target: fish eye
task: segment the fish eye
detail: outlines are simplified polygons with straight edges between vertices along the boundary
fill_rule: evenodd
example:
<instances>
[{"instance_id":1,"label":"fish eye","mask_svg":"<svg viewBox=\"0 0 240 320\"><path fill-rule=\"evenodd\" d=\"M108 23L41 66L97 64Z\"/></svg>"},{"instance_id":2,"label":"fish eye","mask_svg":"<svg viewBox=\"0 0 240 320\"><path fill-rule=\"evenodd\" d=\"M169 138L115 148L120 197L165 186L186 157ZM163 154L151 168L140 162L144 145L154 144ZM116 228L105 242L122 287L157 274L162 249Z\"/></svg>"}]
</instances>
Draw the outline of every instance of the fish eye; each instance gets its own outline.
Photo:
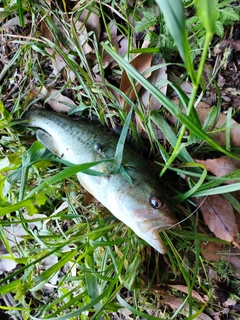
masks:
<instances>
[{"instance_id":1,"label":"fish eye","mask_svg":"<svg viewBox=\"0 0 240 320\"><path fill-rule=\"evenodd\" d=\"M158 197L152 196L150 200L150 202L151 206L155 209L159 209L163 207L163 204Z\"/></svg>"},{"instance_id":2,"label":"fish eye","mask_svg":"<svg viewBox=\"0 0 240 320\"><path fill-rule=\"evenodd\" d=\"M95 143L93 147L95 149L93 150L100 151L101 151L102 147L100 143Z\"/></svg>"}]
</instances>

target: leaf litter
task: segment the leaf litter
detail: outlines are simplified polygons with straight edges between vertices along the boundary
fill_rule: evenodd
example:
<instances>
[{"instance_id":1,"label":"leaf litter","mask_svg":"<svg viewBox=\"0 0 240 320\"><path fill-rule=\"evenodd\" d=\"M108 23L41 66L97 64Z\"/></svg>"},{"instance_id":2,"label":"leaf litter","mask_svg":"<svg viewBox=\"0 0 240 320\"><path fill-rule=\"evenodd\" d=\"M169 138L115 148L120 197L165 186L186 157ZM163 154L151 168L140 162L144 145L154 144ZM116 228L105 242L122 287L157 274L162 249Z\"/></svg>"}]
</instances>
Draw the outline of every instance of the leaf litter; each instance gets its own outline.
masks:
<instances>
[{"instance_id":1,"label":"leaf litter","mask_svg":"<svg viewBox=\"0 0 240 320\"><path fill-rule=\"evenodd\" d=\"M216 237L238 246L237 241L237 224L233 208L227 199L220 195L208 196L204 202L202 198L194 199L194 203L201 204L200 209L205 224ZM91 70L96 79L99 77L101 82L102 75L100 71L101 67L96 63L94 50L89 39L89 32L93 32L98 42L101 40L101 34L105 30L101 30L101 26L99 16L87 10L84 10L78 21L72 24L73 29L76 30L78 42L82 48L85 56L88 56L88 60L92 68ZM41 87L35 86L29 92L30 101L41 96L42 101L54 110L58 112L68 112L76 107L79 102L76 97L72 99L63 94L59 88L56 89L46 85ZM232 119L227 123L227 114L221 113L215 124L207 123L206 130L211 133L214 140L220 144L225 146L228 139L227 130L230 132L230 143L231 147L239 147L239 123ZM135 92L127 74L124 70L119 78L116 74L115 79L119 84L120 90L128 96L135 104L137 95L146 115L150 110L159 110L162 106L153 96L149 96L148 92L137 83ZM153 72L146 72L152 65L152 54L141 54L131 60L131 64L152 83L158 87L166 96L169 90L168 86L164 84L168 74L168 68L164 66ZM217 261L224 259L236 267L236 275L239 270L238 248L232 249L228 256L222 254L226 252L226 247L221 244L217 244L213 249L203 243L201 245L201 253L208 261ZM210 172L218 177L222 177L233 172L238 169L237 162L225 156L221 156L223 157L204 160L195 159L196 162L204 165ZM57 77L62 78L66 81L76 82L76 78L74 74L63 57L53 48L45 48L50 58L50 64L53 74ZM111 38L116 51L123 57L128 50L128 40L123 35L119 35L115 23L109 22ZM208 104L200 102L196 108L201 124L205 124L208 117L213 107ZM174 310L179 309L183 300L171 297L159 300L158 303L169 305ZM107 70L116 66L114 59L107 53L103 51L103 68ZM135 120L139 134L146 138L147 136L145 126L140 117L135 112ZM2 25L2 30L10 32L12 28L19 28L19 21L15 18ZM41 24L42 37L50 41L54 41L51 32L42 19ZM222 54L224 45L238 51L237 43L231 40L227 40L220 45L221 51L214 54ZM75 57L71 51L75 48L68 43L69 47L61 46L61 50L75 60ZM170 286L170 287L187 294L189 288L180 284ZM231 98L238 96L239 92L230 89L225 86L222 91L226 96L231 90ZM202 303L206 302L198 293L197 291L193 290L191 295ZM189 95L192 89L191 85L181 84L182 89ZM129 109L120 95L118 99L122 108ZM185 304L183 316L189 316L189 306ZM203 312L197 319L210 319L210 317ZM163 137L156 126L156 134L159 140ZM59 24L59 30L66 39L67 36ZM206 251L215 254L215 258L207 256ZM3 61L6 63L10 61L6 54ZM233 178L223 183L234 183ZM53 265L48 265L48 258L44 262L49 268ZM150 42L145 42L143 47L147 47ZM122 252L116 245L116 252ZM165 61L163 60L158 63L164 65ZM8 270L3 270L8 272L12 270L13 266ZM25 17L25 23L30 22ZM105 33L105 39L108 39L107 33ZM109 79L103 79L106 84ZM212 244L211 241L206 244ZM53 283L56 284L56 278ZM225 80L225 84L229 83ZM232 258L235 257L236 261ZM166 295L170 294L165 292Z\"/></svg>"},{"instance_id":2,"label":"leaf litter","mask_svg":"<svg viewBox=\"0 0 240 320\"><path fill-rule=\"evenodd\" d=\"M204 222L213 233L219 238L228 242L230 242L238 246L237 242L237 236L238 232L235 215L233 209L231 205L223 196L219 195L208 196L204 201L202 197L193 200L199 205L200 205L199 209L201 210Z\"/></svg>"}]
</instances>

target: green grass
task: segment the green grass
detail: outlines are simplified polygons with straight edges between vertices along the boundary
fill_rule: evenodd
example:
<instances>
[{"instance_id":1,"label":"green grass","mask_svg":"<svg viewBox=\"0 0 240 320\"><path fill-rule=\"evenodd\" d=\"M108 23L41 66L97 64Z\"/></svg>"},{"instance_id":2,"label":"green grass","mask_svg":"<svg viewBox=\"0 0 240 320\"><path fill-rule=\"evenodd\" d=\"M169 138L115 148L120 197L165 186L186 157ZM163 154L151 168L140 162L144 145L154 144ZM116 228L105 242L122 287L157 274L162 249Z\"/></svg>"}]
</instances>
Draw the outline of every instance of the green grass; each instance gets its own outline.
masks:
<instances>
[{"instance_id":1,"label":"green grass","mask_svg":"<svg viewBox=\"0 0 240 320\"><path fill-rule=\"evenodd\" d=\"M128 311L132 319L194 319L203 312L207 314L221 311L214 288L218 281L210 278L209 270L214 270L219 278L224 272L229 289L235 286L234 270L223 261L212 262L205 260L201 254L201 244L210 241L226 246L227 253L230 243L216 238L207 230L198 212L191 214L197 209L192 198L223 193L239 213L240 203L228 193L239 189L239 183L222 186L228 180L236 181L237 170L226 177L217 178L209 174L203 166L194 162L193 158L202 153L215 155L224 154L237 159L237 151L228 144L220 146L211 137L211 125L219 116L219 104L215 115L213 111L203 127L194 108L197 99L203 95L205 90L201 82L204 66L212 44L212 38L218 26L226 27L231 19L235 21L238 8L231 9L228 17L225 12L232 1L199 0L182 2L156 1L162 11L152 20L157 19L170 43L168 47L171 57L178 49L181 59L175 62L184 72L181 80L188 78L193 87L190 98L182 91L178 83L167 82L177 93L181 106L176 105L140 74L129 63L133 52L140 53L141 49L135 49L133 41L135 31L128 14L138 18L145 11L138 0L131 8L126 1L89 2L70 10L64 0L51 9L47 2L19 1L15 3L5 0L1 6L1 24L17 14L23 27L23 17L27 13L31 23L23 28L15 27L13 32L15 44L13 52L7 55L8 63L1 65L0 142L0 238L8 254L7 259L16 262L17 267L0 278L0 295L10 295L15 301L13 305L1 308L26 319L112 319L114 313ZM77 105L70 111L81 116L99 119L102 124L111 125L118 119L124 127L120 141L124 143L128 126L136 140L143 144L131 119L131 112L138 115L148 134L152 155L162 155L154 158L159 165L160 176L165 185L178 220L183 221L180 229L172 229L161 234L169 249L165 257L159 255L98 203L84 203L85 194L74 175L79 171L95 174L90 168L95 164L71 165L57 159L37 141L32 144L32 129L17 129L11 121L19 117L30 107L36 104L47 104L51 96L41 102L41 96L32 96L32 89L45 86L56 88L61 93L70 93ZM88 40L95 53L93 59L83 53L83 44L78 41L76 23L84 7L100 16L108 38L99 44L93 31L88 33ZM122 70L126 70L135 88L138 82L163 104L159 111L145 110L137 98L135 104L119 88L119 80ZM115 23L118 30L128 40L128 51L122 58L113 46L113 41L108 24L111 20ZM64 72L52 77L47 73L50 60L49 47L54 49L66 63ZM25 232L13 247L7 237L6 227L20 226ZM147 29L146 35L152 37L153 47L147 48L147 52L154 52L158 55L165 51L165 44L154 43L154 35ZM174 311L160 300L170 297L179 298L181 302ZM119 93L130 106L130 112L120 106L113 94L112 89ZM189 33L189 20L185 21L185 13L194 12L190 18L198 21L196 31ZM103 66L103 56L106 51L116 62L110 69ZM116 172L121 166L122 148L119 143L114 160ZM45 22L54 38L41 37L41 21ZM164 142L158 140L152 127L153 123L161 129L165 138ZM167 285L175 281L187 287L187 294ZM92 66L98 66L103 82L96 82L92 72ZM167 118L170 113L177 119L176 125L170 125ZM54 264L44 270L44 260L53 258ZM202 303L191 294L196 291L207 301ZM153 1L143 1L149 12ZM18 36L20 30L25 30L27 35L23 37ZM67 76L70 70L75 78L74 82ZM56 274L59 278L57 283L51 281ZM106 81L109 74L114 81ZM61 25L61 33L57 26L56 21ZM230 140L226 129L226 141Z\"/></svg>"}]
</instances>

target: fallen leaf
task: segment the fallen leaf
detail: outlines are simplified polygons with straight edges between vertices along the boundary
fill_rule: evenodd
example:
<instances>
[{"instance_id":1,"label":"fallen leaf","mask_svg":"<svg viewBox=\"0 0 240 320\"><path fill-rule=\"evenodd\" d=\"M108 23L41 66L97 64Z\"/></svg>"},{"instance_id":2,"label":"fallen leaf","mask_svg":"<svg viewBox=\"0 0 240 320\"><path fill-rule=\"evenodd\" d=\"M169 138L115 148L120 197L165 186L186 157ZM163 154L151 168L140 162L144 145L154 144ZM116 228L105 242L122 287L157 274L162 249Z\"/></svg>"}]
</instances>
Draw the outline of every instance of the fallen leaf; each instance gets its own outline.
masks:
<instances>
[{"instance_id":1,"label":"fallen leaf","mask_svg":"<svg viewBox=\"0 0 240 320\"><path fill-rule=\"evenodd\" d=\"M112 39L116 38L118 30L116 23L116 21L115 20L111 20L108 25L108 27L110 34L112 38ZM102 33L104 34L103 37L104 40L108 40L108 33L106 32Z\"/></svg>"},{"instance_id":2,"label":"fallen leaf","mask_svg":"<svg viewBox=\"0 0 240 320\"><path fill-rule=\"evenodd\" d=\"M235 159L230 158L227 156L222 156L222 157L214 159L201 160L199 159L193 159L198 163L202 164L206 167L207 171L209 171L218 177L221 177L231 173L238 169L240 169L240 161ZM233 192L230 194L235 197L238 201L240 198L240 190ZM224 181L225 184L231 184L239 182L240 181L236 180L231 179L231 180ZM238 212L235 212L236 218L238 220L237 223L238 225L240 221L240 216Z\"/></svg>"},{"instance_id":3,"label":"fallen leaf","mask_svg":"<svg viewBox=\"0 0 240 320\"><path fill-rule=\"evenodd\" d=\"M53 255L51 255L45 258L41 261L40 269L43 270L47 270L49 269L58 262L58 257ZM51 285L56 285L58 281L58 276L60 272L60 270L59 268L49 280L49 283L53 284Z\"/></svg>"},{"instance_id":4,"label":"fallen leaf","mask_svg":"<svg viewBox=\"0 0 240 320\"><path fill-rule=\"evenodd\" d=\"M168 285L168 286L176 289L187 294L190 293L187 291L189 291L187 286L183 285ZM200 301L200 302L205 303L205 300L201 297L197 291L193 290L191 292L193 298L194 298Z\"/></svg>"},{"instance_id":5,"label":"fallen leaf","mask_svg":"<svg viewBox=\"0 0 240 320\"><path fill-rule=\"evenodd\" d=\"M226 80L220 73L219 71L217 78L217 83L220 89L221 88L222 89L226 83Z\"/></svg>"},{"instance_id":6,"label":"fallen leaf","mask_svg":"<svg viewBox=\"0 0 240 320\"><path fill-rule=\"evenodd\" d=\"M240 40L234 39L228 39L224 40L216 46L215 46L214 50L214 54L216 55L221 53L225 50L229 48L231 50L240 51Z\"/></svg>"},{"instance_id":7,"label":"fallen leaf","mask_svg":"<svg viewBox=\"0 0 240 320\"><path fill-rule=\"evenodd\" d=\"M6 272L9 272L15 269L17 265L17 263L13 260L10 258L9 260L10 255L5 253L2 253L1 251L0 268L0 275L1 275Z\"/></svg>"},{"instance_id":8,"label":"fallen leaf","mask_svg":"<svg viewBox=\"0 0 240 320\"><path fill-rule=\"evenodd\" d=\"M20 223L15 225L7 226L3 228L4 230L10 246L12 248L24 240L24 238L27 234L27 233ZM34 226L31 224L29 224L29 227L33 228Z\"/></svg>"},{"instance_id":9,"label":"fallen leaf","mask_svg":"<svg viewBox=\"0 0 240 320\"><path fill-rule=\"evenodd\" d=\"M182 302L182 300L178 298L172 297L168 297L170 298L166 298L162 299L159 301L160 303L169 305L171 308L171 309L175 310L179 308L181 306Z\"/></svg>"},{"instance_id":10,"label":"fallen leaf","mask_svg":"<svg viewBox=\"0 0 240 320\"><path fill-rule=\"evenodd\" d=\"M58 90L54 89L48 89L44 87L40 88L41 87L37 87L33 89L32 88L31 93L32 97L35 97L42 94L41 99L48 103L52 108L54 110L57 112L69 112L71 109L71 107L75 108L77 106L74 101L67 97L61 94Z\"/></svg>"},{"instance_id":11,"label":"fallen leaf","mask_svg":"<svg viewBox=\"0 0 240 320\"><path fill-rule=\"evenodd\" d=\"M173 297L169 297L169 298L162 299L159 301L160 303L169 305L172 308L170 309L177 310L182 304L182 300L178 298ZM187 304L186 303L180 311L180 313L188 317L189 315L189 305ZM193 319L204 320L212 320L207 314L203 313L201 314L195 318ZM197 311L193 310L193 314L197 313L195 312Z\"/></svg>"},{"instance_id":12,"label":"fallen leaf","mask_svg":"<svg viewBox=\"0 0 240 320\"><path fill-rule=\"evenodd\" d=\"M117 53L122 56L127 52L128 48L128 39L121 35L119 35L112 39L112 41L113 45ZM110 65L113 61L115 61L113 57L108 53L105 50L103 54L102 64L104 69Z\"/></svg>"},{"instance_id":13,"label":"fallen leaf","mask_svg":"<svg viewBox=\"0 0 240 320\"><path fill-rule=\"evenodd\" d=\"M13 248L21 243L24 239L27 234L28 234L21 224L14 224L16 225L7 226L3 227L6 237L8 241L8 245L12 248ZM5 272L9 272L13 270L17 265L17 264L13 259L11 255L10 255L2 242L0 242L0 275L4 273ZM34 229L35 223L29 223L28 226L30 229ZM19 257L17 252L12 252L12 253L15 258ZM34 218L33 216L32 219Z\"/></svg>"},{"instance_id":14,"label":"fallen leaf","mask_svg":"<svg viewBox=\"0 0 240 320\"><path fill-rule=\"evenodd\" d=\"M56 75L61 72L65 67L66 69L67 78L70 79L73 83L75 80L75 76L74 72L67 67L67 64L63 58L55 49L51 48L45 48L46 51L51 57L52 66L53 70L53 74ZM73 26L75 29L80 47L81 47L84 54L86 55L92 52L93 51L92 47L88 44L88 32L85 26L81 21L77 21ZM42 35L45 39L46 38L51 41L53 40L52 34L47 25L43 20L41 24L41 29ZM61 46L61 48L64 52L68 54L69 58L75 60L76 56L69 53L69 49L64 48L66 47ZM75 45L70 42L69 43L69 47L74 51L75 51ZM59 26L59 31L66 37L63 30L62 29L60 24Z\"/></svg>"},{"instance_id":15,"label":"fallen leaf","mask_svg":"<svg viewBox=\"0 0 240 320\"><path fill-rule=\"evenodd\" d=\"M226 123L227 117L225 114L221 113L220 114L219 118L214 128L211 127L211 123L210 125L207 129L207 131L213 140L217 142L218 144L223 146L226 145ZM236 120L231 119L230 124L230 138L231 146L236 146L234 147L240 146L240 138L239 140L240 132L240 124L235 121ZM204 122L207 118L209 113L213 107L206 103L201 101L197 106L196 109L201 124L205 123ZM176 119L172 114L169 118L171 122L175 124L176 123ZM179 99L172 99L172 102L176 104L177 105L179 105ZM185 112L185 109L183 108L182 112Z\"/></svg>"},{"instance_id":16,"label":"fallen leaf","mask_svg":"<svg viewBox=\"0 0 240 320\"><path fill-rule=\"evenodd\" d=\"M86 27L88 31L88 32L92 31L94 32L96 36L97 42L99 42L99 41L101 30L100 16L94 13L89 11L88 9L84 9L81 14L80 18L79 18L82 23L85 22Z\"/></svg>"},{"instance_id":17,"label":"fallen leaf","mask_svg":"<svg viewBox=\"0 0 240 320\"><path fill-rule=\"evenodd\" d=\"M108 84L109 84L108 80L104 78L104 81L101 75L99 74L95 74L95 72L93 72L94 74L93 79L95 83L102 85L103 83ZM109 87L107 85L105 89L110 91L116 99L117 101L119 97L119 96L118 92L111 87Z\"/></svg>"},{"instance_id":18,"label":"fallen leaf","mask_svg":"<svg viewBox=\"0 0 240 320\"><path fill-rule=\"evenodd\" d=\"M51 56L51 61L53 70L53 74L56 75L66 66L66 62L65 61L60 54L59 54L54 50L56 49L50 48L46 48L47 53Z\"/></svg>"},{"instance_id":19,"label":"fallen leaf","mask_svg":"<svg viewBox=\"0 0 240 320\"><path fill-rule=\"evenodd\" d=\"M156 87L165 95L166 95L167 90L167 86L165 82L167 78L167 70L164 58L159 61L160 66L158 70L153 71L151 75L148 80ZM161 105L160 101L150 94L149 90L148 92L143 86L140 90L139 95L139 99L144 109L149 110L159 110L162 104ZM141 119L138 115L139 114L135 114L136 127L138 134L142 137L147 139L149 138ZM158 140L162 140L163 136L162 132L159 128L155 123L152 123L152 128Z\"/></svg>"},{"instance_id":20,"label":"fallen leaf","mask_svg":"<svg viewBox=\"0 0 240 320\"><path fill-rule=\"evenodd\" d=\"M52 34L45 21L43 20L42 19L40 27L41 35L42 37L47 39L51 41L52 41Z\"/></svg>"},{"instance_id":21,"label":"fallen leaf","mask_svg":"<svg viewBox=\"0 0 240 320\"><path fill-rule=\"evenodd\" d=\"M51 88L48 92L48 96L53 98L48 99L47 102L52 108L54 110L58 112L67 112L72 109L70 108L78 106L69 98L65 96L58 92L58 90L52 89Z\"/></svg>"},{"instance_id":22,"label":"fallen leaf","mask_svg":"<svg viewBox=\"0 0 240 320\"><path fill-rule=\"evenodd\" d=\"M158 70L153 71L149 78L148 77L149 82L153 84L156 88L157 87L165 96L167 91L167 86L165 82L167 78L167 70L164 58L159 61L160 66ZM150 92L144 88L141 88L140 92L139 93L139 98L144 108L148 110L159 110L161 106L161 105L160 101L150 94Z\"/></svg>"},{"instance_id":23,"label":"fallen leaf","mask_svg":"<svg viewBox=\"0 0 240 320\"><path fill-rule=\"evenodd\" d=\"M225 114L221 113L220 114L219 118L214 128L212 128L210 124L210 126L207 130L208 132L211 131L210 135L214 141L215 141L221 145L225 145L226 143L226 125L227 117ZM238 124L235 120L231 119L230 124L230 136L231 146L240 146L240 138L239 140L240 132L240 124ZM197 105L196 110L201 124L203 124L212 108L214 108L203 102L201 102ZM218 132L215 131L218 131L218 129L222 130Z\"/></svg>"},{"instance_id":24,"label":"fallen leaf","mask_svg":"<svg viewBox=\"0 0 240 320\"><path fill-rule=\"evenodd\" d=\"M231 248L230 252L222 258L227 262L227 263L231 265L233 276L239 279L240 279L240 248Z\"/></svg>"},{"instance_id":25,"label":"fallen leaf","mask_svg":"<svg viewBox=\"0 0 240 320\"><path fill-rule=\"evenodd\" d=\"M81 21L77 21L74 26L76 30L77 34L77 37L80 45L83 51L84 55L86 55L93 51L92 47L88 44L88 32L86 27ZM70 43L70 47L72 50L76 50L74 45ZM72 58L75 58L73 55Z\"/></svg>"},{"instance_id":26,"label":"fallen leaf","mask_svg":"<svg viewBox=\"0 0 240 320\"><path fill-rule=\"evenodd\" d=\"M232 298L229 297L223 304L224 307L227 307L236 305L237 301L232 299Z\"/></svg>"},{"instance_id":27,"label":"fallen leaf","mask_svg":"<svg viewBox=\"0 0 240 320\"><path fill-rule=\"evenodd\" d=\"M83 204L92 203L99 203L99 202L91 193L87 192L84 197Z\"/></svg>"},{"instance_id":28,"label":"fallen leaf","mask_svg":"<svg viewBox=\"0 0 240 320\"><path fill-rule=\"evenodd\" d=\"M236 220L233 209L229 202L221 195L212 195L208 197L203 201L204 197L195 198L195 202L200 205L200 209L205 223L212 232L219 238L223 240L227 241L231 243L232 241L236 246L237 232L237 227Z\"/></svg>"},{"instance_id":29,"label":"fallen leaf","mask_svg":"<svg viewBox=\"0 0 240 320\"><path fill-rule=\"evenodd\" d=\"M197 317L194 319L203 320L212 320L211 317L210 318L207 314L203 313L201 314Z\"/></svg>"},{"instance_id":30,"label":"fallen leaf","mask_svg":"<svg viewBox=\"0 0 240 320\"><path fill-rule=\"evenodd\" d=\"M214 262L216 261L220 261L222 257L222 254L227 250L225 250L223 245L215 242L202 242L201 245L201 255L208 261Z\"/></svg>"},{"instance_id":31,"label":"fallen leaf","mask_svg":"<svg viewBox=\"0 0 240 320\"><path fill-rule=\"evenodd\" d=\"M18 15L17 17L15 17L10 19L5 23L1 26L1 30L3 31L7 31L8 32L13 28L16 26L20 26L20 23ZM32 21L29 21L24 15L23 19L24 17L24 24L26 24Z\"/></svg>"},{"instance_id":32,"label":"fallen leaf","mask_svg":"<svg viewBox=\"0 0 240 320\"><path fill-rule=\"evenodd\" d=\"M181 89L186 93L186 95L190 96L192 92L193 87L191 83L187 81L183 81L180 85Z\"/></svg>"},{"instance_id":33,"label":"fallen leaf","mask_svg":"<svg viewBox=\"0 0 240 320\"><path fill-rule=\"evenodd\" d=\"M150 68L151 64L152 56L152 54L139 54L132 60L130 64L141 74ZM120 87L120 90L124 93L133 101L135 100L136 96L135 92L132 87L132 85L130 81L126 71L124 70L123 69ZM119 96L119 101L121 106L123 107L125 101L122 96ZM136 90L138 93L141 88L142 87L140 83L136 83ZM149 78L151 74L149 72L143 76L145 76L145 78Z\"/></svg>"},{"instance_id":34,"label":"fallen leaf","mask_svg":"<svg viewBox=\"0 0 240 320\"><path fill-rule=\"evenodd\" d=\"M202 164L206 167L207 171L209 171L215 175L215 176L220 177L224 176L240 168L240 161L235 159L230 158L227 156L221 156L220 158L210 159L205 160L195 159L194 160L198 163ZM233 181L230 182L233 183Z\"/></svg>"}]
</instances>

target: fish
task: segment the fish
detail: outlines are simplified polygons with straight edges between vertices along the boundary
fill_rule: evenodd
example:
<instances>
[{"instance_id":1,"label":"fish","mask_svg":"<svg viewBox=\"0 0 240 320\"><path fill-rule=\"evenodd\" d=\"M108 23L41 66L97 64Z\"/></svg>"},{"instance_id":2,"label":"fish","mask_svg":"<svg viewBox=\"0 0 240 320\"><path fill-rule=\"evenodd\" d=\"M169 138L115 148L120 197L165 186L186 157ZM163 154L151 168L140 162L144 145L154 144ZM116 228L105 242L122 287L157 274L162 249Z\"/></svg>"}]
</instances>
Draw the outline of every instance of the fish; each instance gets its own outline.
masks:
<instances>
[{"instance_id":1,"label":"fish","mask_svg":"<svg viewBox=\"0 0 240 320\"><path fill-rule=\"evenodd\" d=\"M118 219L133 230L137 235L160 253L165 254L167 249L159 233L171 227L176 224L176 220L171 209L168 201L162 189L161 183L145 158L141 155L129 144L125 143L121 165L131 179L130 182L120 171L112 175L113 167L113 163L103 161L91 168L106 175L95 176L80 172L76 174L81 186L91 194ZM119 137L99 123L83 120L74 120L65 115L43 109L33 109L26 112L21 119L24 126L37 127L36 136L39 142L56 156L64 160L73 164L80 164L99 161L106 159L113 159L118 143Z\"/></svg>"}]
</instances>

